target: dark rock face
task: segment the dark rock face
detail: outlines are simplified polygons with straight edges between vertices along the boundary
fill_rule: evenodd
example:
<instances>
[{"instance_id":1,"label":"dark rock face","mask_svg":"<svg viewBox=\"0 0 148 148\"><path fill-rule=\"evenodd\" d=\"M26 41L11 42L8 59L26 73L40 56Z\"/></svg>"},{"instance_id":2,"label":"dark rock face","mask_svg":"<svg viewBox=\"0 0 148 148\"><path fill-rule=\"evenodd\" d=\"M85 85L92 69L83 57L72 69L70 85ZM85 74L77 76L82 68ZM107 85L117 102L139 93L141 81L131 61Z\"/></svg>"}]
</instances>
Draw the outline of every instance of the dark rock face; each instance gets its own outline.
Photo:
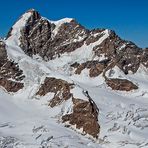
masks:
<instances>
[{"instance_id":1,"label":"dark rock face","mask_svg":"<svg viewBox=\"0 0 148 148\"><path fill-rule=\"evenodd\" d=\"M54 58L65 52L70 52L82 46L84 41L87 36L88 30L87 30L82 26L75 21L76 20L71 20L71 22L67 23L63 23L58 29L57 35L56 33L55 36L53 32L55 28L56 27L54 23L52 23L45 19L41 17L39 13L34 10L30 10L31 16L26 23L24 27L21 31L21 35L20 39L19 39L21 43L20 46L24 51L27 55L31 56L37 54L38 54L45 60L49 60ZM82 40L77 42L73 41L80 38L82 38ZM11 31L8 33L11 34ZM9 34L8 37L10 36Z\"/></svg>"},{"instance_id":2,"label":"dark rock face","mask_svg":"<svg viewBox=\"0 0 148 148\"><path fill-rule=\"evenodd\" d=\"M55 40L51 42L55 43L52 45L56 46L56 51L58 54L59 55L66 52L71 52L80 47L84 44L85 39L86 39L89 32L89 31L79 24L74 20L70 20L72 21L70 23L66 23L62 24L59 28L59 30L54 39ZM81 40L78 39L81 38Z\"/></svg>"},{"instance_id":3,"label":"dark rock face","mask_svg":"<svg viewBox=\"0 0 148 148\"><path fill-rule=\"evenodd\" d=\"M110 30L100 29L89 30L82 26L75 20L71 19L71 21L65 22L58 26L56 23L50 21L40 16L38 12L34 10L30 10L26 13L31 13L31 15L28 19L25 26L20 30L20 45L19 45L26 54L31 57L37 54L43 58L43 60L47 61L52 60L59 57L63 54L72 52L81 47L85 45L84 47L89 46L94 54L92 59L86 58L83 63L78 63L74 61L72 65L70 65L73 69L75 74L81 74L82 70L87 69L89 70L89 77L96 77L102 74L105 79L106 84L114 90L129 91L139 89L133 82L125 79L117 79L119 78L110 79L106 77L106 72L111 69L115 66L119 67L126 75L130 72L136 73L138 69L141 64L148 68L148 48L144 49L139 48L133 43L129 41L122 40L115 32ZM87 99L81 98L75 98L73 93L70 91L77 86L62 79L57 79L53 77L46 77L45 81L40 87L36 95L44 96L48 93L52 93L54 94L53 98L49 102L49 106L52 108L56 106L60 105L69 99L72 103L72 112L61 115L61 118L64 123L72 125L76 125L77 130L82 128L84 133L92 136L97 139L100 131L100 127L98 123L98 117L99 111L95 103L89 95L88 92L83 93ZM16 92L24 87L24 85L21 81L24 79L23 72L19 67L17 63L15 63L7 58L6 46L4 42L0 40L0 86L4 87L8 92ZM97 45L95 42L99 41L105 34L106 30L109 36ZM7 36L8 39L12 34L12 27ZM98 60L102 55L105 57L102 61Z\"/></svg>"},{"instance_id":4,"label":"dark rock face","mask_svg":"<svg viewBox=\"0 0 148 148\"><path fill-rule=\"evenodd\" d=\"M0 78L0 86L4 87L8 92L16 92L24 87L24 84L22 83L17 82L9 80L4 78Z\"/></svg>"},{"instance_id":5,"label":"dark rock face","mask_svg":"<svg viewBox=\"0 0 148 148\"><path fill-rule=\"evenodd\" d=\"M84 45L89 45L99 40L104 34L105 29L99 29L89 30L84 27L74 20L68 22L63 23L57 28L56 24L53 23L44 18L42 18L38 12L34 10L30 10L26 13L31 13L31 15L23 29L21 30L20 43L21 41L20 47L24 50L27 55L31 56L37 54L39 54L43 59L47 61L55 58L66 52L71 52L75 50ZM106 58L110 61L116 61L116 65L121 69L122 69L125 74L128 74L131 70L134 74L138 69L141 63L148 68L148 49L143 50L135 45L135 44L129 41L122 40L114 31L108 29L109 36L100 44L96 45L92 47L92 51L94 51L96 56L100 57L101 54L104 54ZM98 69L98 65L90 71L97 71L90 75L93 77L98 76L102 70ZM81 67L85 67L86 64L82 64ZM10 29L9 36L12 34ZM77 70L79 71L75 73L80 73L81 70ZM56 34L55 32L56 29ZM90 62L92 61L87 61Z\"/></svg>"},{"instance_id":6,"label":"dark rock face","mask_svg":"<svg viewBox=\"0 0 148 148\"><path fill-rule=\"evenodd\" d=\"M5 43L4 42L0 40L0 64L2 65L5 61L6 57L7 59L7 54L5 48Z\"/></svg>"},{"instance_id":7,"label":"dark rock face","mask_svg":"<svg viewBox=\"0 0 148 148\"><path fill-rule=\"evenodd\" d=\"M65 122L69 121L69 124L74 125L76 125L76 128L81 129L79 128L83 128L83 130L86 134L90 134L91 135L95 138L98 138L98 134L100 130L100 127L98 123L98 109L97 107L90 97L90 96L86 96L88 97L88 101L83 100L83 98L74 98L72 93L70 91L74 86L75 88L74 84L71 84L63 80L54 78L53 77L51 78L46 78L44 82L40 88L36 95L44 96L45 95L50 92L52 92L54 93L54 97L50 100L49 105L49 106L54 107L61 104L62 102L72 98L73 106L73 113L64 115L61 117L64 123ZM88 93L86 94L88 95Z\"/></svg>"},{"instance_id":8,"label":"dark rock face","mask_svg":"<svg viewBox=\"0 0 148 148\"><path fill-rule=\"evenodd\" d=\"M43 96L50 92L54 93L55 94L51 101L49 102L49 106L53 107L59 105L64 101L70 99L72 95L70 92L70 90L73 86L75 84L70 84L67 82L63 80L54 78L53 77L51 78L47 78L47 76L44 82L41 86L38 92L37 91L37 95Z\"/></svg>"},{"instance_id":9,"label":"dark rock face","mask_svg":"<svg viewBox=\"0 0 148 148\"><path fill-rule=\"evenodd\" d=\"M31 16L28 20L25 27L21 30L21 35L20 40L21 44L20 46L24 51L24 52L30 56L31 56L38 53L41 57L44 57L47 51L47 44L46 46L47 41L51 38L51 30L52 28L50 23L46 20L41 18L41 17L38 12L34 11L29 12L33 14Z\"/></svg>"},{"instance_id":10,"label":"dark rock face","mask_svg":"<svg viewBox=\"0 0 148 148\"><path fill-rule=\"evenodd\" d=\"M141 58L142 63L147 69L148 67L148 48L146 48L145 50L144 48Z\"/></svg>"},{"instance_id":11,"label":"dark rock face","mask_svg":"<svg viewBox=\"0 0 148 148\"><path fill-rule=\"evenodd\" d=\"M94 104L90 101L86 101L79 99L77 99L73 98L72 100L74 105L73 108L73 113L65 115L62 118L63 122L65 122L69 121L69 124L74 125L76 125L76 128L81 129L79 128L83 128L83 130L86 134L90 134L91 135L95 138L98 138L98 134L100 131L100 127L98 123L97 124L98 118L98 112L97 112L98 110L95 105L96 104Z\"/></svg>"},{"instance_id":12,"label":"dark rock face","mask_svg":"<svg viewBox=\"0 0 148 148\"><path fill-rule=\"evenodd\" d=\"M17 92L18 90L23 88L23 83L19 82L22 80L23 80L24 76L23 75L23 71L19 69L18 65L12 61L8 60L7 55L7 53L5 47L6 46L4 42L2 41L0 41L0 85L5 88L8 92ZM9 80L9 79L13 79L14 80Z\"/></svg>"},{"instance_id":13,"label":"dark rock face","mask_svg":"<svg viewBox=\"0 0 148 148\"><path fill-rule=\"evenodd\" d=\"M113 90L128 91L134 90L138 89L138 87L130 81L125 79L109 79L107 80L106 81L107 85L113 89Z\"/></svg>"},{"instance_id":14,"label":"dark rock face","mask_svg":"<svg viewBox=\"0 0 148 148\"><path fill-rule=\"evenodd\" d=\"M96 42L97 41L104 35L103 32L104 31L106 30L104 29L95 29L90 31L88 36L86 40L86 44L89 45L92 43ZM97 35L96 36L96 34L97 34Z\"/></svg>"},{"instance_id":15,"label":"dark rock face","mask_svg":"<svg viewBox=\"0 0 148 148\"><path fill-rule=\"evenodd\" d=\"M109 37L105 40L99 45L95 47L93 49L98 56L101 54L105 54L105 55L111 62L112 60L116 61L116 65L121 69L122 69L125 74L128 74L130 70L131 71L134 73L138 70L141 60L142 55L143 53L142 49L137 47L134 43L127 41L123 40L114 33L116 32L110 31L110 33Z\"/></svg>"},{"instance_id":16,"label":"dark rock face","mask_svg":"<svg viewBox=\"0 0 148 148\"><path fill-rule=\"evenodd\" d=\"M123 40L118 36L116 35L114 31L109 31L109 37L106 39L100 44L95 46L92 50L94 51L96 56L100 57L101 54L105 54L104 55L107 60L107 62L103 69L100 71L96 66L97 66L95 63L99 63L99 61L88 61L84 63L80 64L78 62L77 67L77 68L75 72L76 74L80 74L81 72L84 68L88 68L87 63L93 63L91 68L93 69L89 71L94 71L94 74L90 74L90 76L94 76L94 77L99 75L99 70L100 72L102 71L103 73L103 70L104 69L113 62L114 64L115 62L114 67L115 65L117 66L126 74L128 74L131 70L131 72L136 73L140 65L141 64L142 64L146 67L148 67L148 50L146 49L143 50L135 45L134 43L127 41ZM92 34L93 30L91 33L91 37L86 38L86 42L88 45L94 41L94 42L98 40L103 34L100 34L96 37L95 38ZM95 30L95 32L99 32L99 30ZM100 30L100 32L103 31L105 30ZM94 66L95 68L95 69L93 68Z\"/></svg>"},{"instance_id":17,"label":"dark rock face","mask_svg":"<svg viewBox=\"0 0 148 148\"><path fill-rule=\"evenodd\" d=\"M97 77L98 76L103 72L107 65L108 61L101 61L103 62L95 61L88 61L86 62L81 64L77 63L72 64L71 67L73 67L75 70L75 74L81 74L82 70L86 69L85 68L89 69L89 76L92 77Z\"/></svg>"}]
</instances>

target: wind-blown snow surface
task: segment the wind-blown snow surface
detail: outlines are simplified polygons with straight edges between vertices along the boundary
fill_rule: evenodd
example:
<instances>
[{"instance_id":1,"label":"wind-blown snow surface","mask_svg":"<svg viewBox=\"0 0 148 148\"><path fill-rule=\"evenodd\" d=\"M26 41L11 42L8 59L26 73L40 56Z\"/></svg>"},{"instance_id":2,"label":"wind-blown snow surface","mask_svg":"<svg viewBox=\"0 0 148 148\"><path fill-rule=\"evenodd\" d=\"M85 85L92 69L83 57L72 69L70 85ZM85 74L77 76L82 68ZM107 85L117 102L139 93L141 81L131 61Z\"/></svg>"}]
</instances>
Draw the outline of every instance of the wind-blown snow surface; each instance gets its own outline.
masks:
<instances>
[{"instance_id":1,"label":"wind-blown snow surface","mask_svg":"<svg viewBox=\"0 0 148 148\"><path fill-rule=\"evenodd\" d=\"M0 89L0 147L29 148L53 147L70 148L84 148L88 147L93 148L116 148L120 147L129 148L138 148L142 147L147 148L148 146L148 89L148 70L141 65L137 73L126 75L126 79L130 80L139 86L138 90L130 92L126 92L114 91L107 87L102 76L91 78L88 75L88 70L84 69L80 75L75 75L69 66L72 62L84 62L88 60L93 60L94 54L91 50L93 46L99 44L108 37L108 30L105 30L103 35L100 40L88 46L85 45L78 49L70 53L65 53L59 58L47 62L43 61L40 57L36 56L32 58L24 54L18 46L19 31L14 30L13 36L6 41L7 47L7 51L9 58L17 62L24 73L25 77L24 81L25 87L16 94L8 94L2 89ZM65 127L58 121L60 114L60 110L61 108L65 110L71 106L71 99L61 106L52 109L47 105L53 94L51 92L45 96L40 98L35 95L41 83L42 83L46 76L60 78L69 82L73 82L78 86L71 91L78 96L82 95L80 91L77 87L88 91L91 97L97 105L100 111L99 114L99 123L101 127L101 131L98 140L94 141L90 140L87 136L83 136L71 129ZM125 78L125 76L119 68L115 67L112 70L107 72L107 77L118 78Z\"/></svg>"},{"instance_id":2,"label":"wind-blown snow surface","mask_svg":"<svg viewBox=\"0 0 148 148\"><path fill-rule=\"evenodd\" d=\"M112 91L111 89L107 88L105 84L93 83L92 82L90 86L91 79L87 81L79 81L79 79L75 79L75 83L81 87L89 91L90 95L96 103L100 110L99 118L99 122L101 126L100 139L96 141L89 140L87 137L84 137L71 129L65 128L63 124L60 124L55 116L59 112L59 108L52 109L47 106L47 101L52 94L48 94L47 96L43 97L39 100L33 96L35 91L39 85L37 81L35 82L35 77L32 76L36 73L39 75L37 76L42 78L39 70L38 72L36 67L43 66L44 63L40 62L35 62L29 57L30 61L28 60L23 60L19 61L21 66L25 68L30 65L33 69L34 73L30 73L30 77L26 78L25 82L26 86L25 86L24 90L20 90L17 94L8 94L2 90L0 92L0 144L1 147L8 146L12 146L18 148L37 148L42 146L61 147L80 147L84 148L88 147L95 148L103 147L107 148L110 147L114 148L121 147L130 148L148 147L148 142L147 138L148 134L148 103L147 96L148 98L147 85L148 87L147 71L143 71L143 67L141 67L135 76L131 75L128 77L138 83L141 89L128 93L124 92ZM60 75L56 77L66 78L69 81L74 79L74 75L73 77L65 75L61 76ZM49 75L54 75L49 69L50 73ZM34 86L29 87L30 83ZM38 82L41 83L42 79ZM25 72L29 72L29 70ZM27 80L29 83L28 85Z\"/></svg>"},{"instance_id":3,"label":"wind-blown snow surface","mask_svg":"<svg viewBox=\"0 0 148 148\"><path fill-rule=\"evenodd\" d=\"M47 107L47 105L42 104L42 106L40 100L31 99L27 99L23 97L25 95L19 95L19 97L13 96L11 96L2 91L0 93L0 127L0 147L2 148L6 147L23 148L37 148L45 146L45 148L48 146L49 147L83 147L85 148L87 146L97 147L97 144L93 143L91 140L84 138L75 132L70 129L66 128L62 125L59 124L55 119L51 117L51 112Z\"/></svg>"}]
</instances>

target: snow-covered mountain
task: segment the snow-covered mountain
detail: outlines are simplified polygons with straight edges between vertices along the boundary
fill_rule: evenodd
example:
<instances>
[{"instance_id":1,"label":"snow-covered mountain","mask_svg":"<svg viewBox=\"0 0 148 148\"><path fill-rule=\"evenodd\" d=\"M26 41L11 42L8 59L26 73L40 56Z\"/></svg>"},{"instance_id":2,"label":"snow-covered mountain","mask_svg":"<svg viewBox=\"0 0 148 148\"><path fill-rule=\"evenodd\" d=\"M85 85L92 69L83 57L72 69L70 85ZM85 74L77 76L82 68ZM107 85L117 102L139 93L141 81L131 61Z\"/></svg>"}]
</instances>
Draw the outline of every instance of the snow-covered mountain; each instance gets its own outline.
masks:
<instances>
[{"instance_id":1,"label":"snow-covered mountain","mask_svg":"<svg viewBox=\"0 0 148 148\"><path fill-rule=\"evenodd\" d=\"M138 47L132 42L121 39L114 31L106 29L100 29L88 30L74 19L67 18L57 21L52 21L42 17L36 10L32 9L21 16L17 22L12 27L7 35L6 39L0 40L0 103L0 147L24 148L36 148L61 147L66 148L79 147L106 148L110 147L114 148L123 147L133 148L148 147L148 89L148 49L142 49Z\"/></svg>"}]
</instances>

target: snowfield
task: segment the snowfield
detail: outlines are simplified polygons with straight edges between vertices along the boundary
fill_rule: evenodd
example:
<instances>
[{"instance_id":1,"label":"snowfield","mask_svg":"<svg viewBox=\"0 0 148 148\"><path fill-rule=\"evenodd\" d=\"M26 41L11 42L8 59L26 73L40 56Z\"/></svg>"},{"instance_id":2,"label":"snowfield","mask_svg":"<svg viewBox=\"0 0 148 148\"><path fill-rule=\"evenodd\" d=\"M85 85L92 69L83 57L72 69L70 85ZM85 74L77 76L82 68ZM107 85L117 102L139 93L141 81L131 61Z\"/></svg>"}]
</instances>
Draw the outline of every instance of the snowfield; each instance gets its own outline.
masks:
<instances>
[{"instance_id":1,"label":"snowfield","mask_svg":"<svg viewBox=\"0 0 148 148\"><path fill-rule=\"evenodd\" d=\"M68 128L64 127L64 125L60 124L57 119L55 119L51 110L44 104L42 104L40 100L32 99L27 98L29 99L24 98L24 94L17 97L6 94L4 91L1 91L0 100L0 147L2 148L6 147L23 148L27 148L56 147L73 147L71 148L80 147L85 148L86 146L91 147L97 147L97 144L90 140L80 135L74 131Z\"/></svg>"}]
</instances>

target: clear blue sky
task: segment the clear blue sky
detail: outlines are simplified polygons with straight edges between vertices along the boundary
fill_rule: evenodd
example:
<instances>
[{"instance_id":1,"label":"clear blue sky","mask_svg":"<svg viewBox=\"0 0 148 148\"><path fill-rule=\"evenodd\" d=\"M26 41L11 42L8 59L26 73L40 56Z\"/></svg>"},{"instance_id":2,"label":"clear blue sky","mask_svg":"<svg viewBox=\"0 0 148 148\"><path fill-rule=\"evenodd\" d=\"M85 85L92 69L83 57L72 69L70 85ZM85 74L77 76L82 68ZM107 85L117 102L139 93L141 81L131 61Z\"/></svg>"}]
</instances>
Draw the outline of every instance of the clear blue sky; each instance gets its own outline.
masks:
<instances>
[{"instance_id":1,"label":"clear blue sky","mask_svg":"<svg viewBox=\"0 0 148 148\"><path fill-rule=\"evenodd\" d=\"M66 17L74 18L80 23L90 29L93 28L108 28L116 31L116 33L124 39L130 40L134 42L141 47L148 47L148 0L5 0L0 2L0 36L5 36L9 29L22 13L31 8L38 10L42 16L46 17L52 20L57 20Z\"/></svg>"}]
</instances>

